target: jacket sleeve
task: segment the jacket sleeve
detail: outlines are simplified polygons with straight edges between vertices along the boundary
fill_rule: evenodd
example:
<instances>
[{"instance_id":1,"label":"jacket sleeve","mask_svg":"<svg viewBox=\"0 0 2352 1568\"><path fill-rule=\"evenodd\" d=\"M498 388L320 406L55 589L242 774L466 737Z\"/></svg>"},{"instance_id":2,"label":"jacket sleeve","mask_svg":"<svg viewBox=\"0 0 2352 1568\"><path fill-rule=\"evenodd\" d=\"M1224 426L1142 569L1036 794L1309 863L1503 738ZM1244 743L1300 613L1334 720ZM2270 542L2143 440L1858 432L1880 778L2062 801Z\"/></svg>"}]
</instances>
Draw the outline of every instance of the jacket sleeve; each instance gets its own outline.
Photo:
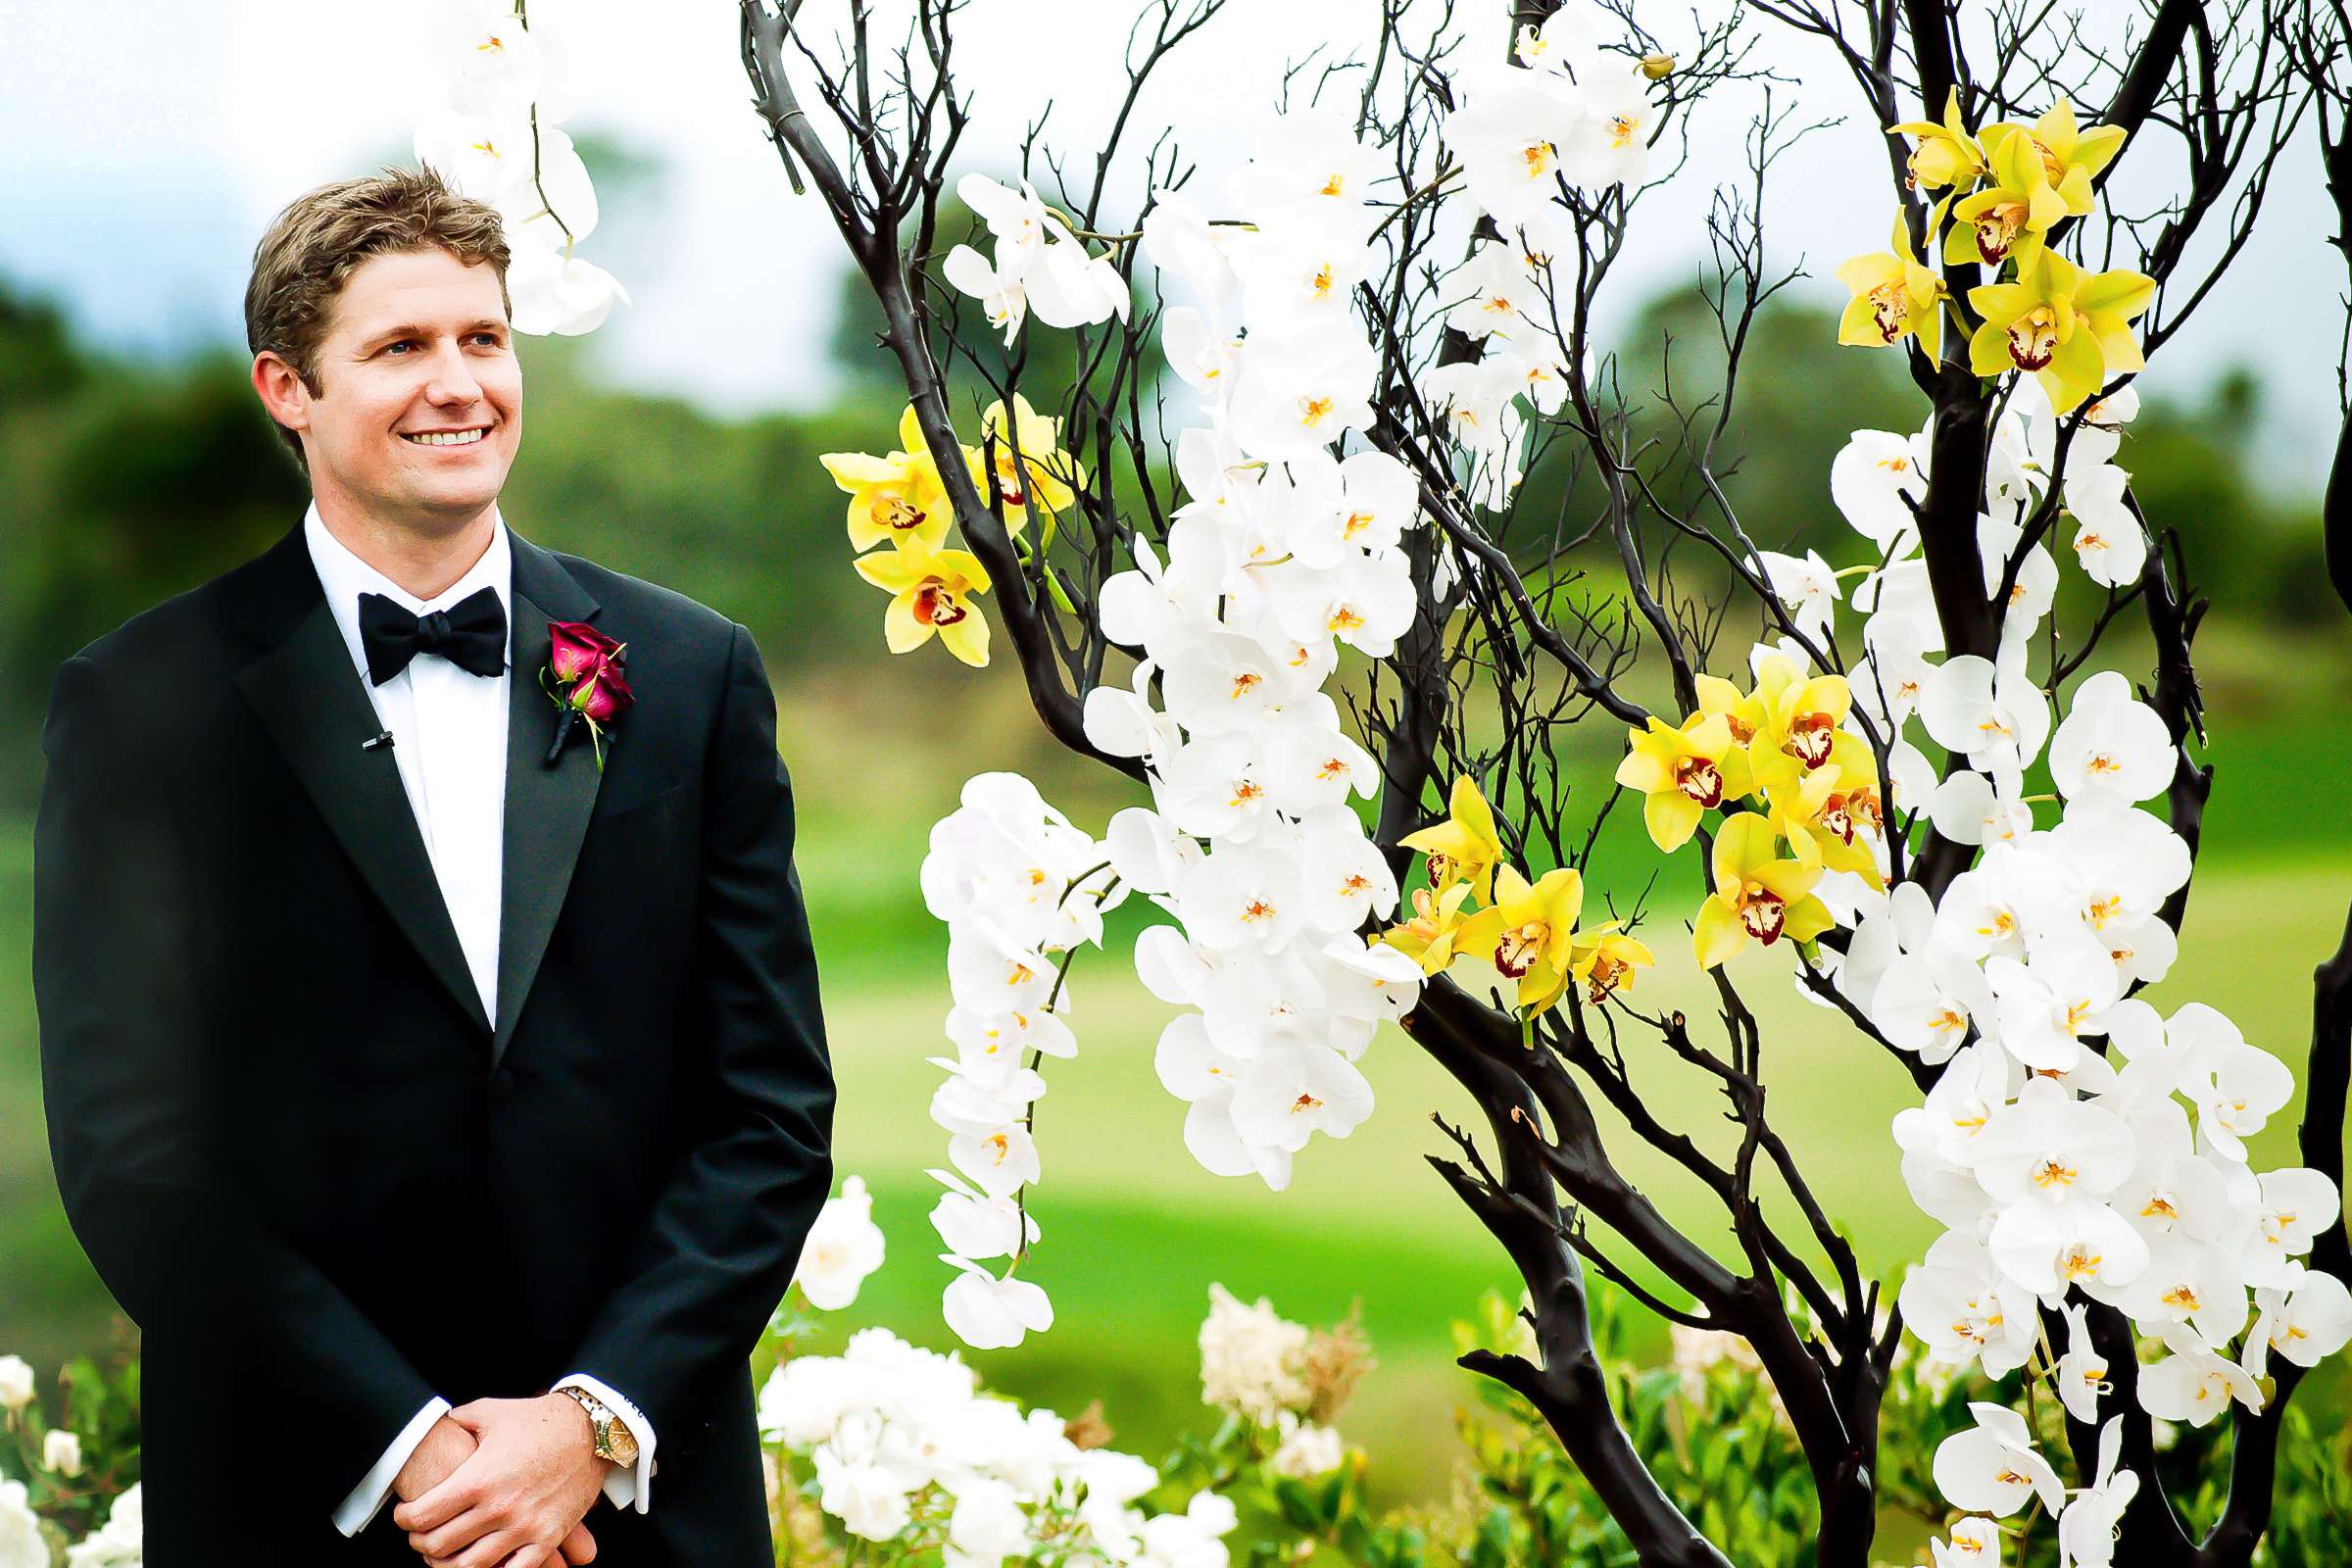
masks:
<instances>
[{"instance_id":1,"label":"jacket sleeve","mask_svg":"<svg viewBox=\"0 0 2352 1568\"><path fill-rule=\"evenodd\" d=\"M705 783L697 938L708 987L700 1016L708 1033L709 1085L689 1144L629 1253L617 1287L595 1314L570 1366L626 1392L672 1446L706 1426L726 1379L748 1379L748 1358L786 1289L832 1180L830 1145L835 1092L820 1010L817 972L794 853L795 815L789 773L778 756L773 694L750 633L736 625Z\"/></svg>"},{"instance_id":2,"label":"jacket sleeve","mask_svg":"<svg viewBox=\"0 0 2352 1568\"><path fill-rule=\"evenodd\" d=\"M281 1430L298 1438L281 1457L288 1500L323 1520L436 1391L328 1277L264 1228L220 1177L214 1142L221 1135L190 934L204 914L171 812L175 798L168 740L140 688L142 672L107 669L83 654L58 669L42 740L49 763L35 831L34 974L46 1116L55 1170L68 1218L103 1281L154 1344L166 1338L269 1370L270 1396L283 1400Z\"/></svg>"}]
</instances>

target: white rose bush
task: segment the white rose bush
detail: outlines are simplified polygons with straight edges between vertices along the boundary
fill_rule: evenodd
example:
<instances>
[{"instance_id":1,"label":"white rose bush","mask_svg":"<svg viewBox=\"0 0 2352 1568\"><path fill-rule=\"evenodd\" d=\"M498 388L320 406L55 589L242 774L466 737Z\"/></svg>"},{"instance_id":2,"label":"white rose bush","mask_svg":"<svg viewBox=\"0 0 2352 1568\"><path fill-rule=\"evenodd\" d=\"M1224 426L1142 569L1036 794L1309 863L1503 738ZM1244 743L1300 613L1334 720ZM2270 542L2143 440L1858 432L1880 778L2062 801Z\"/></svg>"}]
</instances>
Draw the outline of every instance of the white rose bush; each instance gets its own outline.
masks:
<instances>
[{"instance_id":1,"label":"white rose bush","mask_svg":"<svg viewBox=\"0 0 2352 1568\"><path fill-rule=\"evenodd\" d=\"M125 1350L102 1365L87 1357L74 1358L55 1375L55 1403L44 1397L39 1372L20 1354L0 1354L0 1568L138 1568L144 1553L143 1509L139 1472L139 1386L137 1358Z\"/></svg>"},{"instance_id":2,"label":"white rose bush","mask_svg":"<svg viewBox=\"0 0 2352 1568\"><path fill-rule=\"evenodd\" d=\"M1052 1330L1052 1302L1017 1270L1047 1230L1030 1210L1051 1152L1038 1119L1049 1073L1074 1057L1072 962L1130 893L1165 914L1134 943L1137 974L1172 1009L1155 1059L1195 1161L1271 1187L1374 1114L1375 1037L1395 1021L1482 1109L1431 1162L1524 1276L1526 1342L1462 1354L1538 1412L1640 1563L1728 1562L1596 1359L1589 1270L1671 1326L1742 1344L1801 1462L1813 1561L1868 1568L1882 1508L1918 1475L1936 1562L2241 1564L2264 1560L2298 1381L2352 1339L2341 1184L2352 945L2319 972L2297 1161L2261 1161L2248 1146L2296 1097L2287 1061L2200 1000L2142 996L2175 966L2212 781L2191 644L2207 608L2187 585L2196 519L2147 516L2131 486L2137 377L2230 271L2306 113L2337 166L2352 165L2342 11L2291 0L2121 6L2111 36L2038 8L1777 1L1668 18L1626 5L1529 1L1437 19L1369 7L1234 168L1191 170L1166 133L1114 181L1151 72L1173 51L1235 47L1215 0L1145 4L1124 53L1129 89L1083 180L1030 138L1011 176L954 166L976 93L956 72L956 6L912 0L886 58L879 15L742 0L742 52L758 114L796 190L815 192L877 302L908 401L890 452L831 454L858 575L884 590L890 650L1012 659L1049 732L1142 787L1095 838L1013 774L981 773L932 836L922 891L950 934L939 1207L948 1325L976 1348ZM1762 220L1819 94L1835 91L1892 177L1890 223L1833 238L1798 192L1803 244L1840 247L1838 341L1897 358L1923 400L1918 428L1856 431L1822 481L1838 539L1740 513L1733 410L1771 378L1746 353L1758 316L1796 274L1772 269ZM1884 1175L1941 1229L1900 1280L1870 1280L1783 1136L1806 1091L1764 1092L1769 1030L1740 989L1775 969L1861 1050L1889 1053L1920 1097L1889 1128ZM1685 178L1696 145L1741 147L1743 173L1711 194L1701 293L1720 341L1720 382L1649 375L1597 337L1651 191ZM1666 1156L1719 1206L1722 1235L1652 1205L1615 1158L1627 1139ZM1687 941L1721 1031L1648 1003L1661 951ZM2228 1430L2218 1491L2171 1495L2158 1446ZM1575 773L1561 726L1591 719L1626 735L1612 781ZM1621 802L1657 874L1590 886ZM2331 573L2352 609L2352 476L2340 470L2325 518ZM1948 1419L1886 1401L1912 1357L1953 1389ZM1773 30L1820 67L1798 93L1752 51ZM841 1467L836 1484L889 1523L888 1488ZM1702 1097L1737 1137L1688 1131ZM952 191L972 232L942 232Z\"/></svg>"}]
</instances>

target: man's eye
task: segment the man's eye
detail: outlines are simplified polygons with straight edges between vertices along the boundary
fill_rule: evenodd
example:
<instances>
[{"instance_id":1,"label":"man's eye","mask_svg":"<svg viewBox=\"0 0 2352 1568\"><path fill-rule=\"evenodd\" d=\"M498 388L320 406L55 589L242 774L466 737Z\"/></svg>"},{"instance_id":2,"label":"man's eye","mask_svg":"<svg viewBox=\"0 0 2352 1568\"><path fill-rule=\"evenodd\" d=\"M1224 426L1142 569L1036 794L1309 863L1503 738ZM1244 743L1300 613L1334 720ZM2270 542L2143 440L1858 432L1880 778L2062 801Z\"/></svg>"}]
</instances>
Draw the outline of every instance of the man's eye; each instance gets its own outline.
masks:
<instances>
[{"instance_id":1,"label":"man's eye","mask_svg":"<svg viewBox=\"0 0 2352 1568\"><path fill-rule=\"evenodd\" d=\"M399 340L386 346L385 352L390 352L394 350L415 345L413 340Z\"/></svg>"}]
</instances>

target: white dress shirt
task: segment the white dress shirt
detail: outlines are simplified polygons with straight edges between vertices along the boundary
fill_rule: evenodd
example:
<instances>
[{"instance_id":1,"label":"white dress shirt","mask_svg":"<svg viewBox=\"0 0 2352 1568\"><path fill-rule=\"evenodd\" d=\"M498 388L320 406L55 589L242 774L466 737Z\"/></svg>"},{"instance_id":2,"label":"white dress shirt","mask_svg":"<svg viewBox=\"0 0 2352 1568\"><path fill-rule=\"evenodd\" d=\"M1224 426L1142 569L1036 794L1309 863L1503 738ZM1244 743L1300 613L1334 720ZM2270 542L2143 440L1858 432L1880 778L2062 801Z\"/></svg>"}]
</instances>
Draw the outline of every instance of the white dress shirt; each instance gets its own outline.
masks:
<instances>
[{"instance_id":1,"label":"white dress shirt","mask_svg":"<svg viewBox=\"0 0 2352 1568\"><path fill-rule=\"evenodd\" d=\"M419 601L355 555L327 530L314 503L303 524L310 555L361 680L393 743L391 749L486 1016L495 1019L503 863L503 826L511 667L494 676L478 676L434 654L417 653L403 670L378 687L369 680L359 617L360 595L379 593L416 615L447 608L485 587L492 588L513 626L511 548L505 524L494 509L492 539L479 560L454 584L429 601ZM439 1396L427 1401L335 1512L334 1523L347 1538L365 1528L384 1503L402 1467L451 1404ZM655 1440L651 1425L633 1403L597 1379L576 1372L558 1381L588 1392L621 1417L640 1446L635 1466L608 1470L602 1490L614 1506L648 1509Z\"/></svg>"}]
</instances>

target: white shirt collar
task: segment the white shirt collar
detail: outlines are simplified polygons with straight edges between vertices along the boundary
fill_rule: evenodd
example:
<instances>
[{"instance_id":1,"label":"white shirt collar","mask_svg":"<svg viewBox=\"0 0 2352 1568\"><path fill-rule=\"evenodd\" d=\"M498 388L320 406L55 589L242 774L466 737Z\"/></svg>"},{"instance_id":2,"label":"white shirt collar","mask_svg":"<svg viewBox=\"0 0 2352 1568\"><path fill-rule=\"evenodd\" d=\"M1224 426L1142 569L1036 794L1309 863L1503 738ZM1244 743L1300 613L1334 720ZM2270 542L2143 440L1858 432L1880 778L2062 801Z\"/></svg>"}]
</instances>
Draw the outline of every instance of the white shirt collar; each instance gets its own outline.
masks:
<instances>
[{"instance_id":1,"label":"white shirt collar","mask_svg":"<svg viewBox=\"0 0 2352 1568\"><path fill-rule=\"evenodd\" d=\"M446 608L486 586L493 589L512 626L512 556L507 528L494 504L492 539L480 558L462 577L430 601L417 599L352 552L327 529L314 501L305 515L304 530L311 558L339 629L363 677L368 667L359 620L359 596L364 593L380 593L416 615Z\"/></svg>"}]
</instances>

